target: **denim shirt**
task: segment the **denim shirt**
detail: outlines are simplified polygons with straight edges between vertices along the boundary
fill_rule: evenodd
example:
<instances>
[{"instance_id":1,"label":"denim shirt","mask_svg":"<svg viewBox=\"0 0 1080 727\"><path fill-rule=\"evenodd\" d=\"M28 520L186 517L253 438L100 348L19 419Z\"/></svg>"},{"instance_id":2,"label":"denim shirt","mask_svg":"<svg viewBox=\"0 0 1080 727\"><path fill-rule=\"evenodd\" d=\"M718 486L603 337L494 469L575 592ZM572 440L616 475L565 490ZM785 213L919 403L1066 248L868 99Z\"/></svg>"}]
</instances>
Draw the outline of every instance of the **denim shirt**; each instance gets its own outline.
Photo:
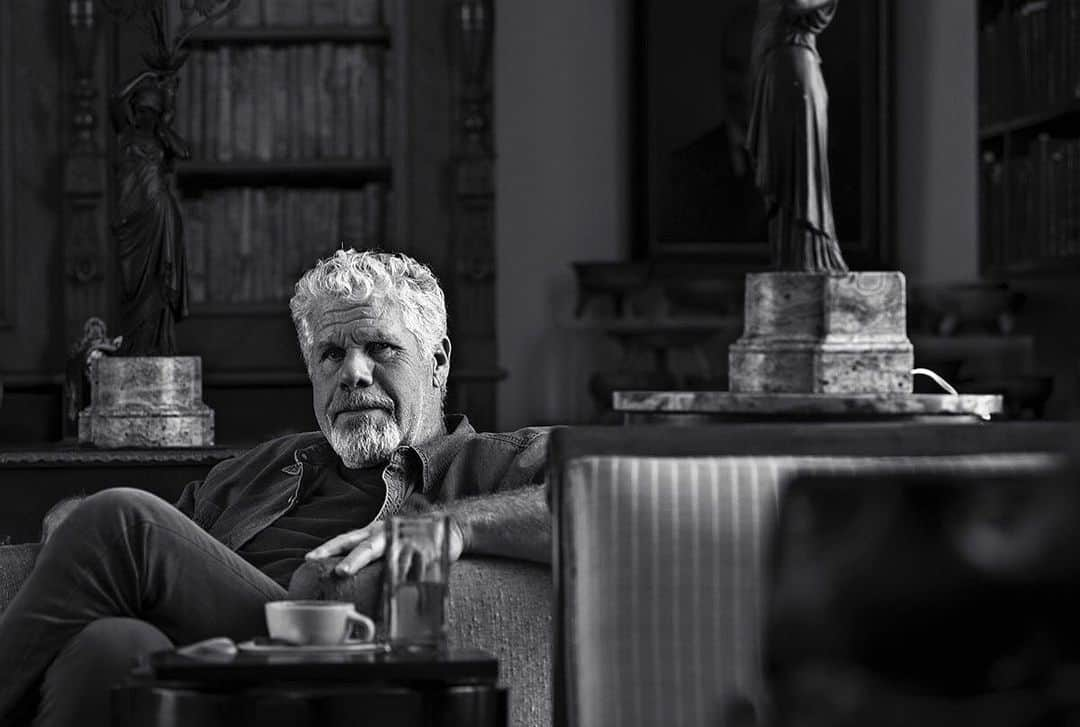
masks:
<instances>
[{"instance_id":1,"label":"denim shirt","mask_svg":"<svg viewBox=\"0 0 1080 727\"><path fill-rule=\"evenodd\" d=\"M464 416L454 415L446 418L446 434L420 446L401 445L392 455L382 471L387 492L376 519L384 519L396 513L422 511L443 502L508 490L545 481L548 428L527 428L508 433L477 433ZM188 483L175 506L229 548L236 550L300 502L319 467L336 466L337 458L321 431L283 436L257 446L242 455L217 464L202 481Z\"/></svg>"}]
</instances>

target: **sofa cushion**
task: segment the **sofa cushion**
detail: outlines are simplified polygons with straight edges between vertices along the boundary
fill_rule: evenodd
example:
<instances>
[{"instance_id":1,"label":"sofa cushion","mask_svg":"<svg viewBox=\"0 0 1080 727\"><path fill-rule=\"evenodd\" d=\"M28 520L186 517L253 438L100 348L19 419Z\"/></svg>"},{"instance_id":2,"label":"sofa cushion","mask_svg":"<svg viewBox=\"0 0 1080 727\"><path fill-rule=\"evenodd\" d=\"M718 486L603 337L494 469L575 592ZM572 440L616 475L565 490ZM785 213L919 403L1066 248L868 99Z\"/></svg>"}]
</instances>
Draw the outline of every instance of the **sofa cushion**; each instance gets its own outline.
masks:
<instances>
[{"instance_id":1,"label":"sofa cushion","mask_svg":"<svg viewBox=\"0 0 1080 727\"><path fill-rule=\"evenodd\" d=\"M872 487L874 474L938 471L952 473L1007 472L1041 472L1061 465L1057 456L1039 454L994 454L950 457L715 457L697 458L606 456L575 458L566 464L560 497L559 519L562 628L561 677L569 725L719 725L727 698L737 695L758 702L762 690L761 625L765 550L783 486L796 474L862 473Z\"/></svg>"},{"instance_id":2,"label":"sofa cushion","mask_svg":"<svg viewBox=\"0 0 1080 727\"><path fill-rule=\"evenodd\" d=\"M7 546L0 546L0 614L4 610L14 597L32 568L40 548L38 544L31 543Z\"/></svg>"}]
</instances>

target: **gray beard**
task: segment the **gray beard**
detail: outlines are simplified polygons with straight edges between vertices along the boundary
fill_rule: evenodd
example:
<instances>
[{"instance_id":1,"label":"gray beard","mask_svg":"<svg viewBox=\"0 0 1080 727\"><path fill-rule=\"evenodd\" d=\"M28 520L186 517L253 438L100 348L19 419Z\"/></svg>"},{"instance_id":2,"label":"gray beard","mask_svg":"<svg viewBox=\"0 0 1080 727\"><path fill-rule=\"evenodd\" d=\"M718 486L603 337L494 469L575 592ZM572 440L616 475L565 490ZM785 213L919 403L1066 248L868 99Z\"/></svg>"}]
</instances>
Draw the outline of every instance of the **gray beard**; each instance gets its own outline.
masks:
<instances>
[{"instance_id":1,"label":"gray beard","mask_svg":"<svg viewBox=\"0 0 1080 727\"><path fill-rule=\"evenodd\" d=\"M352 469L377 465L386 463L402 441L402 436L399 426L392 416L378 415L374 417L366 416L356 421L343 422L340 427L328 422L326 435L332 448L346 467Z\"/></svg>"}]
</instances>

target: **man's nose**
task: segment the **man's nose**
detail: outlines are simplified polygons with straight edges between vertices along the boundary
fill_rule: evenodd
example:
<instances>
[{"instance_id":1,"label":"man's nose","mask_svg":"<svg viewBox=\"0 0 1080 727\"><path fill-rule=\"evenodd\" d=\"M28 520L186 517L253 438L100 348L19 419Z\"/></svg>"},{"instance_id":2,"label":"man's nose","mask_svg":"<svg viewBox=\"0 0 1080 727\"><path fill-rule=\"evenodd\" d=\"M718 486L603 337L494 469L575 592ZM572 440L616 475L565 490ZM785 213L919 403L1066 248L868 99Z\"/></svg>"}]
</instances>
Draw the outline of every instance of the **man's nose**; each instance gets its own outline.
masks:
<instances>
[{"instance_id":1,"label":"man's nose","mask_svg":"<svg viewBox=\"0 0 1080 727\"><path fill-rule=\"evenodd\" d=\"M373 361L360 349L349 349L345 355L339 376L341 387L348 388L367 387L373 383Z\"/></svg>"}]
</instances>

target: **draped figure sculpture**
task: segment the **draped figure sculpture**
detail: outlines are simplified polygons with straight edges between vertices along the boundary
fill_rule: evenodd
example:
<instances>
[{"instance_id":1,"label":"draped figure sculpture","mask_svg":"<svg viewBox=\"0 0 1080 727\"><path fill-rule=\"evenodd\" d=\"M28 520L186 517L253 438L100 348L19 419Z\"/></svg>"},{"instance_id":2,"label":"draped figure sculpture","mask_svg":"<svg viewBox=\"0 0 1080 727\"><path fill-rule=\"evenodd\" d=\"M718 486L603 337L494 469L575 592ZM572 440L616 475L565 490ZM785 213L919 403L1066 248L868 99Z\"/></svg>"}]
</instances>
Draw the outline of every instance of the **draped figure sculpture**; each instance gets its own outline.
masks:
<instances>
[{"instance_id":1,"label":"draped figure sculpture","mask_svg":"<svg viewBox=\"0 0 1080 727\"><path fill-rule=\"evenodd\" d=\"M171 127L175 110L176 74L149 70L131 80L113 97L111 107L113 124L118 136L117 191L117 219L112 228L117 247L121 274L120 312L121 356L167 356L176 354L175 323L188 317L188 296L182 218L174 187L173 160L190 158L189 146Z\"/></svg>"},{"instance_id":2,"label":"draped figure sculpture","mask_svg":"<svg viewBox=\"0 0 1080 727\"><path fill-rule=\"evenodd\" d=\"M828 98L816 46L816 36L829 25L836 11L839 0L760 0L753 45L754 92L747 145L755 168L755 181L765 197L773 262L778 270L819 273L840 273L848 271L837 242L831 202L827 147L828 134L827 117Z\"/></svg>"}]
</instances>

